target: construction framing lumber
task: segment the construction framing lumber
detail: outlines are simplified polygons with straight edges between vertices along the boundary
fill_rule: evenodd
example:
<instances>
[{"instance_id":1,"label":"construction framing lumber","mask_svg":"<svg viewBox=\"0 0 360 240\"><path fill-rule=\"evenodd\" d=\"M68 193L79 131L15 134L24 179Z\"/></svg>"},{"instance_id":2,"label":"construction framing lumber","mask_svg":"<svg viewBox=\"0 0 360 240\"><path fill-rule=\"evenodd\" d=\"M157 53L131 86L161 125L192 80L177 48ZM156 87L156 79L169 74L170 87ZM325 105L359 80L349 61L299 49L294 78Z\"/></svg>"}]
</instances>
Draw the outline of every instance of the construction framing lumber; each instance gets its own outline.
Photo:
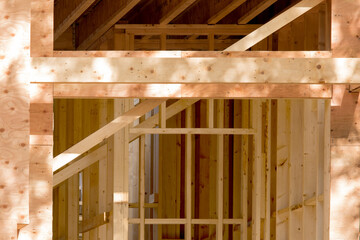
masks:
<instances>
[{"instance_id":1,"label":"construction framing lumber","mask_svg":"<svg viewBox=\"0 0 360 240\"><path fill-rule=\"evenodd\" d=\"M53 184L54 188L56 186L67 179L75 174L80 172L94 163L103 159L107 159L107 145L104 145L100 147L87 155L86 155L72 164L66 167L60 171L54 174L53 179Z\"/></svg>"},{"instance_id":2,"label":"construction framing lumber","mask_svg":"<svg viewBox=\"0 0 360 240\"><path fill-rule=\"evenodd\" d=\"M245 37L240 40L236 43L226 49L226 51L244 51L248 49L278 30L294 20L322 2L324 0L303 0L298 3L285 11L273 19L268 22L258 29L249 34Z\"/></svg>"},{"instance_id":3,"label":"construction framing lumber","mask_svg":"<svg viewBox=\"0 0 360 240\"><path fill-rule=\"evenodd\" d=\"M332 51L238 51L234 52L222 51L54 51L53 53L54 57L104 57L113 58L142 57L165 58L210 58L214 57L219 58L232 58L236 57L257 58L314 58L332 58ZM193 35L197 38L199 36Z\"/></svg>"},{"instance_id":4,"label":"construction framing lumber","mask_svg":"<svg viewBox=\"0 0 360 240\"><path fill-rule=\"evenodd\" d=\"M247 0L234 0L230 3L224 8L214 15L208 20L208 24L215 24L219 22L219 21L225 17L230 13L237 8Z\"/></svg>"},{"instance_id":5,"label":"construction framing lumber","mask_svg":"<svg viewBox=\"0 0 360 240\"><path fill-rule=\"evenodd\" d=\"M194 35L192 34L201 35L206 35L210 34L221 35L228 35L241 36L246 35L252 32L262 26L261 24L245 24L241 25L231 24L207 25L199 24L177 24L163 25L135 24L115 24L115 30L125 30L126 33L137 35L159 35L163 34L170 35Z\"/></svg>"},{"instance_id":6,"label":"construction framing lumber","mask_svg":"<svg viewBox=\"0 0 360 240\"><path fill-rule=\"evenodd\" d=\"M160 25L164 25L168 24L180 14L195 2L197 0L182 0L178 5L171 10L166 13L159 21Z\"/></svg>"},{"instance_id":7,"label":"construction framing lumber","mask_svg":"<svg viewBox=\"0 0 360 240\"><path fill-rule=\"evenodd\" d=\"M96 1L94 0L82 0L80 4L55 28L54 35L54 40L57 40L82 14Z\"/></svg>"},{"instance_id":8,"label":"construction framing lumber","mask_svg":"<svg viewBox=\"0 0 360 240\"><path fill-rule=\"evenodd\" d=\"M284 58L181 58L180 59L124 58L117 59L112 58L32 58L31 82L36 83L63 83L67 82L78 83L172 83L291 83L331 83L335 84L346 83L360 83L360 59L336 58L301 58L290 59Z\"/></svg>"},{"instance_id":9,"label":"construction framing lumber","mask_svg":"<svg viewBox=\"0 0 360 240\"><path fill-rule=\"evenodd\" d=\"M151 110L163 102L165 100L147 100L120 116L116 118L111 122L95 132L90 135L54 158L53 169L53 173L68 164L76 158L102 141L115 133L135 120L139 118L147 112Z\"/></svg>"},{"instance_id":10,"label":"construction framing lumber","mask_svg":"<svg viewBox=\"0 0 360 240\"><path fill-rule=\"evenodd\" d=\"M81 50L85 50L89 48L94 42L104 34L117 22L137 4L141 1L139 0L133 0L129 1L121 0L122 1L103 0L98 4L94 10L87 15L83 21L82 20L79 26L80 42L78 49Z\"/></svg>"},{"instance_id":11,"label":"construction framing lumber","mask_svg":"<svg viewBox=\"0 0 360 240\"><path fill-rule=\"evenodd\" d=\"M251 135L255 134L255 130L254 129L250 129L240 128L239 129L233 128L163 128L165 129L159 128L131 128L129 133L136 134L189 134L193 135L196 134L217 135L221 134L238 135Z\"/></svg>"},{"instance_id":12,"label":"construction framing lumber","mask_svg":"<svg viewBox=\"0 0 360 240\"><path fill-rule=\"evenodd\" d=\"M227 98L231 99L246 98L332 98L332 89L331 85L321 84L267 84L265 85L253 84L169 84L97 84L54 84L54 98L112 98L135 98L139 97L148 99L153 98L195 98L199 99L204 98Z\"/></svg>"},{"instance_id":13,"label":"construction framing lumber","mask_svg":"<svg viewBox=\"0 0 360 240\"><path fill-rule=\"evenodd\" d=\"M166 119L168 119L172 117L178 113L184 110L199 100L195 99L196 100L188 100L182 99L180 100L166 108ZM137 125L133 128L131 129L142 128L152 128L158 125L159 123L159 114L155 114L155 115L149 118ZM130 134L130 138L129 136L130 141L132 141L136 138L140 136L142 134Z\"/></svg>"},{"instance_id":14,"label":"construction framing lumber","mask_svg":"<svg viewBox=\"0 0 360 240\"><path fill-rule=\"evenodd\" d=\"M278 0L261 0L259 3L248 11L238 19L238 24L246 24L249 22L265 10L277 1Z\"/></svg>"},{"instance_id":15,"label":"construction framing lumber","mask_svg":"<svg viewBox=\"0 0 360 240\"><path fill-rule=\"evenodd\" d=\"M105 212L100 214L95 217L91 218L87 220L81 221L83 222L78 225L79 233L83 233L87 232L91 230L107 223L109 223L110 219L110 212Z\"/></svg>"}]
</instances>

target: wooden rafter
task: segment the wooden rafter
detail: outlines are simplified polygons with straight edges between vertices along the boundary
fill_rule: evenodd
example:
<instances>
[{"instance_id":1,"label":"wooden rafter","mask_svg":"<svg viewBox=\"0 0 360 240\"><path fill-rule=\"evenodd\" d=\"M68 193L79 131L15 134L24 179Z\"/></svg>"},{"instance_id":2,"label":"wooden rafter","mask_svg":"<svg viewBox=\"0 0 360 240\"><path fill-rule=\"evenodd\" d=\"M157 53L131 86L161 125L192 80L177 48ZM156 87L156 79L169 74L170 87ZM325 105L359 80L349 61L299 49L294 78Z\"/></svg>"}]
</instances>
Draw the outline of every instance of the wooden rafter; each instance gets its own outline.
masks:
<instances>
[{"instance_id":1,"label":"wooden rafter","mask_svg":"<svg viewBox=\"0 0 360 240\"><path fill-rule=\"evenodd\" d=\"M217 23L238 7L245 2L247 1L245 0L234 0L230 3L224 8L211 17L208 21L208 24L215 24Z\"/></svg>"},{"instance_id":2,"label":"wooden rafter","mask_svg":"<svg viewBox=\"0 0 360 240\"><path fill-rule=\"evenodd\" d=\"M196 1L197 0L182 0L177 6L167 12L166 13L164 16L162 16L159 22L160 25L165 25L169 23L179 15Z\"/></svg>"},{"instance_id":3,"label":"wooden rafter","mask_svg":"<svg viewBox=\"0 0 360 240\"><path fill-rule=\"evenodd\" d=\"M72 10L70 14L56 27L54 31L54 40L57 40L82 14L96 1L94 0L83 0L76 8Z\"/></svg>"},{"instance_id":4,"label":"wooden rafter","mask_svg":"<svg viewBox=\"0 0 360 240\"><path fill-rule=\"evenodd\" d=\"M151 110L163 102L165 100L147 100L120 116L116 118L108 124L93 133L87 137L54 158L53 167L53 173L68 164L79 156L115 133L135 120L139 118L147 112Z\"/></svg>"},{"instance_id":5,"label":"wooden rafter","mask_svg":"<svg viewBox=\"0 0 360 240\"><path fill-rule=\"evenodd\" d=\"M256 6L253 7L249 10L243 15L238 19L238 24L246 24L249 22L265 10L277 1L278 0L262 0L258 2Z\"/></svg>"},{"instance_id":6,"label":"wooden rafter","mask_svg":"<svg viewBox=\"0 0 360 240\"><path fill-rule=\"evenodd\" d=\"M286 25L305 13L322 2L324 0L302 0L297 4L282 13L281 14L265 24L261 27L251 33L234 44L226 49L226 51L244 51L248 49L275 32Z\"/></svg>"},{"instance_id":7,"label":"wooden rafter","mask_svg":"<svg viewBox=\"0 0 360 240\"><path fill-rule=\"evenodd\" d=\"M214 25L192 24L182 24L160 25L134 24L116 24L114 29L120 30L124 30L128 33L136 35L158 35L162 34L171 35L190 35L194 34L199 35L206 35L210 34L221 35L234 35L241 36L246 35L252 32L257 29L262 25L258 24L252 24L242 25L230 24Z\"/></svg>"},{"instance_id":8,"label":"wooden rafter","mask_svg":"<svg viewBox=\"0 0 360 240\"><path fill-rule=\"evenodd\" d=\"M80 43L77 49L85 50L92 45L92 43L102 36L105 33L117 22L126 14L137 4L141 1L139 0L133 0L129 1L121 0L122 1L103 0L95 7L93 11L86 15L79 23L79 39Z\"/></svg>"}]
</instances>

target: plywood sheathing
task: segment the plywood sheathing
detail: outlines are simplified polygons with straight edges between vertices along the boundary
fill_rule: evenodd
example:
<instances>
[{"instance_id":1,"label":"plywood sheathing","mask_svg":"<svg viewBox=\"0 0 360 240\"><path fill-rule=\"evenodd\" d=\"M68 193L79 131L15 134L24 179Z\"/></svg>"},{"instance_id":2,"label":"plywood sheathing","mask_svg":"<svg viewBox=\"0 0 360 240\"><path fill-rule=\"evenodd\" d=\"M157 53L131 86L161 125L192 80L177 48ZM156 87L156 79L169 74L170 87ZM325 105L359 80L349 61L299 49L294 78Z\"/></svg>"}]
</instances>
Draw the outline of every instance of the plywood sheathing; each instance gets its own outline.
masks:
<instances>
[{"instance_id":1,"label":"plywood sheathing","mask_svg":"<svg viewBox=\"0 0 360 240\"><path fill-rule=\"evenodd\" d=\"M331 13L331 22L332 34L331 39L334 56L339 57L360 57L360 16L359 18L360 0L332 0Z\"/></svg>"},{"instance_id":2,"label":"plywood sheathing","mask_svg":"<svg viewBox=\"0 0 360 240\"><path fill-rule=\"evenodd\" d=\"M331 117L331 156L332 160L331 167L331 210L330 233L330 239L340 240L351 239L357 239L359 232L359 206L360 184L360 97L359 93L350 93L346 90L347 86L343 85L339 85L334 87L334 99L332 108Z\"/></svg>"},{"instance_id":3,"label":"plywood sheathing","mask_svg":"<svg viewBox=\"0 0 360 240\"><path fill-rule=\"evenodd\" d=\"M28 89L30 80L27 74L28 67L30 26L29 22L30 16L30 2L0 0L0 6L1 10L0 15L0 110L1 114L0 121L0 167L1 171L0 178L0 218L1 230L0 239L16 239L16 229L24 226L29 223L29 94Z\"/></svg>"}]
</instances>

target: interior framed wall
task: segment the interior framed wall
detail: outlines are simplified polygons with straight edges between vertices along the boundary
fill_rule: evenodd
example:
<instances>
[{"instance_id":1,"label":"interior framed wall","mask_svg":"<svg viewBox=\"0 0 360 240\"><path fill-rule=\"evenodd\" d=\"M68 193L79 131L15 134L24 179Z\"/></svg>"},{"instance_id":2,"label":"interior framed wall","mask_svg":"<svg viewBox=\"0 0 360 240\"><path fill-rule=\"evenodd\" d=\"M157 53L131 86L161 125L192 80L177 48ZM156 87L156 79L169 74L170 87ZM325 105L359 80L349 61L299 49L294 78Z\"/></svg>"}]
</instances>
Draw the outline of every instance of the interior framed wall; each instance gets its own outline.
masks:
<instances>
[{"instance_id":1,"label":"interior framed wall","mask_svg":"<svg viewBox=\"0 0 360 240\"><path fill-rule=\"evenodd\" d=\"M291 98L304 98L304 93L307 92L306 97L315 99L318 98L330 98L332 94L330 86L320 85L317 86L305 85L292 86L299 91L287 91L288 95L286 95L286 91L274 91L269 93L269 88L263 88L264 92L258 92L254 96L253 86L249 85L248 91L246 91L246 87L242 88L245 91L233 91L235 92L224 91L224 88L213 86L213 91L211 91L211 96L219 98L222 96L228 99L231 98L239 98L237 99L252 97L252 98L256 97L269 96L270 98L279 97L286 98L291 96ZM75 88L58 88L61 89L73 89L76 93L71 90L67 92L56 90L57 86L51 84L45 85L33 84L36 90L42 92L47 93L47 96L52 96L56 98L72 98L76 95L78 99L82 97L88 98L94 96L97 98L108 98L129 96L133 97L134 91L124 91L129 93L126 95L122 92L116 91L116 86L113 92L109 91L109 86L103 85L104 84L93 85L89 88L85 84L83 89L77 85L74 85ZM125 89L140 89L137 93L148 98L157 98L154 94L159 87L159 84L152 87L144 87L144 92L135 84L133 85L124 85ZM46 127L44 127L38 137L33 139L38 139L38 141L42 138L44 142L37 142L42 145L52 143L51 136L46 128L53 127L48 121ZM33 118L34 122L36 121L36 127L43 121L45 125L46 118L36 118L38 119ZM49 109L46 112L41 113L50 116L51 111L47 112ZM229 89L236 86L228 85ZM161 88L167 89L166 84ZM195 96L197 97L201 97L201 93ZM179 220L182 224L186 220L180 220ZM308 200L312 206L313 201ZM209 93L207 93L206 98L209 98ZM278 86L278 90L282 88L282 86ZM289 205L289 210L293 207ZM153 92L148 89L154 89ZM278 94L282 92L282 96ZM47 104L48 108L51 104ZM50 153L46 156L50 157ZM192 86L186 86L189 88ZM51 210L51 206L48 206ZM281 210L281 214L283 214Z\"/></svg>"}]
</instances>

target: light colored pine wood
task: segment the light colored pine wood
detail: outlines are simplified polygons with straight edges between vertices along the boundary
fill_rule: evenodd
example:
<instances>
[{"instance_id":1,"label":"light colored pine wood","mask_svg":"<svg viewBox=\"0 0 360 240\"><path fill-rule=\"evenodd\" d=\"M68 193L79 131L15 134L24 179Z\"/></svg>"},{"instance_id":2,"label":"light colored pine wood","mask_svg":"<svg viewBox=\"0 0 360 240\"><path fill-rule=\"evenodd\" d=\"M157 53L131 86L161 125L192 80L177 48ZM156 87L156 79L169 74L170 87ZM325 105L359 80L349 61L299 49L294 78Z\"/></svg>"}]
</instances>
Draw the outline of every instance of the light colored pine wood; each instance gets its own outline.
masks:
<instances>
[{"instance_id":1,"label":"light colored pine wood","mask_svg":"<svg viewBox=\"0 0 360 240\"><path fill-rule=\"evenodd\" d=\"M72 161L83 153L96 145L105 139L109 137L124 127L140 117L144 114L163 102L163 100L147 100L139 105L118 117L100 129L96 131L81 141L65 151L61 154L54 158L53 170L54 172Z\"/></svg>"},{"instance_id":2,"label":"light colored pine wood","mask_svg":"<svg viewBox=\"0 0 360 240\"><path fill-rule=\"evenodd\" d=\"M240 135L253 135L257 132L253 129L249 128L194 128L164 128L166 129L158 128L131 128L130 131L131 134L189 134L193 135L195 134L214 135L219 134Z\"/></svg>"},{"instance_id":3,"label":"light colored pine wood","mask_svg":"<svg viewBox=\"0 0 360 240\"><path fill-rule=\"evenodd\" d=\"M252 240L260 240L261 221L260 217L261 213L260 209L261 205L261 188L262 156L261 150L262 134L262 120L261 116L262 110L261 100L252 100L250 109L251 111L251 127L257 131L253 138L253 148L254 160L252 177L253 181L252 200L253 200L252 209Z\"/></svg>"},{"instance_id":4,"label":"light colored pine wood","mask_svg":"<svg viewBox=\"0 0 360 240\"><path fill-rule=\"evenodd\" d=\"M271 234L271 226L270 228L271 222L271 185L274 184L271 180L271 143L272 145L271 138L271 130L272 126L271 121L271 100L266 100L265 105L265 127L263 131L264 131L265 139L264 138L265 145L264 149L265 163L265 170L264 168L265 176L265 193L266 195L265 208L264 239L266 240L270 240Z\"/></svg>"},{"instance_id":5,"label":"light colored pine wood","mask_svg":"<svg viewBox=\"0 0 360 240\"><path fill-rule=\"evenodd\" d=\"M303 139L304 151L303 184L303 200L304 202L309 199L314 198L316 199L317 193L317 178L319 159L319 152L318 154L320 148L319 144L318 113L318 100L304 100L304 135ZM303 210L303 238L306 239L312 238L317 239L316 227L317 225L316 216L317 208L316 210L316 204L313 206L305 206Z\"/></svg>"},{"instance_id":6,"label":"light colored pine wood","mask_svg":"<svg viewBox=\"0 0 360 240\"><path fill-rule=\"evenodd\" d=\"M199 100L189 100L181 99L169 106L166 110L166 119L169 119L178 113L182 111L193 104ZM159 123L159 113L158 113L153 116L149 118L137 125L133 128L131 129L138 128L152 128L158 125ZM132 141L136 138L140 136L142 134L130 134L130 141Z\"/></svg>"},{"instance_id":7,"label":"light colored pine wood","mask_svg":"<svg viewBox=\"0 0 360 240\"><path fill-rule=\"evenodd\" d=\"M236 43L226 49L226 51L244 51L251 47L262 40L278 30L295 19L308 11L323 1L321 0L303 0L291 7L259 28L240 40Z\"/></svg>"},{"instance_id":8,"label":"light colored pine wood","mask_svg":"<svg viewBox=\"0 0 360 240\"><path fill-rule=\"evenodd\" d=\"M139 148L139 155L140 153L139 162L139 204L140 219L139 232L139 239L141 240L145 240L145 207L144 209L145 201L145 135L141 135L140 137Z\"/></svg>"}]
</instances>

